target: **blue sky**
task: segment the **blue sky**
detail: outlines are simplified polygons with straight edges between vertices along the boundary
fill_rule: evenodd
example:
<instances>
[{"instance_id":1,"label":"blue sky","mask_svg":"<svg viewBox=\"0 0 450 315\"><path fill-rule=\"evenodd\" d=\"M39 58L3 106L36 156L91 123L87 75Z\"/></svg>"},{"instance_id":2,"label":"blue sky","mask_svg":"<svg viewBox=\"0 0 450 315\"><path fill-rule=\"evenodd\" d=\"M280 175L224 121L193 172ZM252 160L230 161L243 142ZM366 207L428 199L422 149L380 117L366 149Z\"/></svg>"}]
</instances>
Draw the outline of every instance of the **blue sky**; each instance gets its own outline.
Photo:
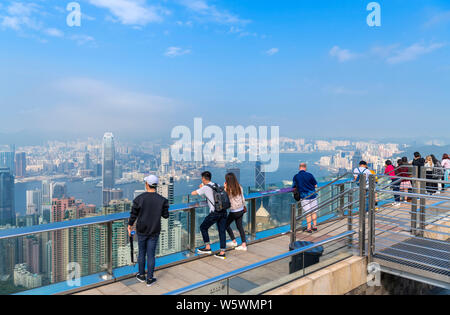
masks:
<instances>
[{"instance_id":1,"label":"blue sky","mask_svg":"<svg viewBox=\"0 0 450 315\"><path fill-rule=\"evenodd\" d=\"M66 23L66 5L71 1L53 0L10 1L2 0L0 6L0 106L2 114L0 132L44 132L99 136L105 131L112 131L119 135L168 138L172 128L179 124L192 126L194 117L203 117L205 125L279 125L281 135L296 137L407 137L416 138L426 136L449 138L450 96L450 2L442 0L400 0L378 1L381 6L381 27L370 28L366 22L368 1L358 0L126 0L81 0L82 27L69 27Z\"/></svg>"}]
</instances>

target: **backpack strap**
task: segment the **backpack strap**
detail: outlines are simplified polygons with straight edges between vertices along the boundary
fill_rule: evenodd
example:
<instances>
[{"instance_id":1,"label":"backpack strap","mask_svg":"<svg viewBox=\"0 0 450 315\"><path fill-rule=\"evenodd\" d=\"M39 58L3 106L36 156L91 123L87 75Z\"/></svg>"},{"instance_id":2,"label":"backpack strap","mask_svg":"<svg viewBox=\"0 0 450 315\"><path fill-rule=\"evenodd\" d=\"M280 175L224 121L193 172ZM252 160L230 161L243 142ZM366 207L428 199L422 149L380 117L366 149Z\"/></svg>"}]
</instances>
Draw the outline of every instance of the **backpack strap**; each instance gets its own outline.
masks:
<instances>
[{"instance_id":1,"label":"backpack strap","mask_svg":"<svg viewBox=\"0 0 450 315\"><path fill-rule=\"evenodd\" d=\"M205 197L209 203L212 203L211 204L214 208L215 211L215 203L211 202L211 200L210 201L206 194L205 193ZM216 186L213 186L209 184L205 185L210 188L214 191L215 191L217 185L216 183Z\"/></svg>"}]
</instances>

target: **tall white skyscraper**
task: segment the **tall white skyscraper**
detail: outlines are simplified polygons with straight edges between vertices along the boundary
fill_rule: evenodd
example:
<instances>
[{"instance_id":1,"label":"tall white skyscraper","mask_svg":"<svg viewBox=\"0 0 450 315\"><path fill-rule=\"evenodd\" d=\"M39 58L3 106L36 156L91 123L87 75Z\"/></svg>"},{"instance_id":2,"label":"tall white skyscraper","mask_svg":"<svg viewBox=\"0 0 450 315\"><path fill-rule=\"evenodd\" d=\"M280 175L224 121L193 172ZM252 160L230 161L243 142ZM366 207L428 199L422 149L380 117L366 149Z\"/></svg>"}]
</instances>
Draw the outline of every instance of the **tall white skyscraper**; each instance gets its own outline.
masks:
<instances>
[{"instance_id":1,"label":"tall white skyscraper","mask_svg":"<svg viewBox=\"0 0 450 315\"><path fill-rule=\"evenodd\" d=\"M181 239L182 227L181 223L176 219L174 215L171 215L168 220L163 219L161 223L161 231L160 238L156 253L160 256L165 255L172 253L179 252L181 249ZM173 204L174 200L174 184L173 177L167 176L162 176L159 178L159 182L157 190L158 193L169 200L169 204Z\"/></svg>"},{"instance_id":2,"label":"tall white skyscraper","mask_svg":"<svg viewBox=\"0 0 450 315\"><path fill-rule=\"evenodd\" d=\"M161 171L163 174L167 174L169 170L170 162L170 149L168 148L164 148L162 149L161 150Z\"/></svg>"},{"instance_id":3,"label":"tall white skyscraper","mask_svg":"<svg viewBox=\"0 0 450 315\"><path fill-rule=\"evenodd\" d=\"M26 191L26 214L28 215L41 214L42 212L42 194L40 190L30 190Z\"/></svg>"},{"instance_id":4,"label":"tall white skyscraper","mask_svg":"<svg viewBox=\"0 0 450 315\"><path fill-rule=\"evenodd\" d=\"M102 169L103 191L103 205L105 205L105 202L111 199L108 195L110 189L114 188L115 182L115 175L114 177L115 169L115 152L114 137L112 133L108 132L104 134L103 140L102 163Z\"/></svg>"}]
</instances>

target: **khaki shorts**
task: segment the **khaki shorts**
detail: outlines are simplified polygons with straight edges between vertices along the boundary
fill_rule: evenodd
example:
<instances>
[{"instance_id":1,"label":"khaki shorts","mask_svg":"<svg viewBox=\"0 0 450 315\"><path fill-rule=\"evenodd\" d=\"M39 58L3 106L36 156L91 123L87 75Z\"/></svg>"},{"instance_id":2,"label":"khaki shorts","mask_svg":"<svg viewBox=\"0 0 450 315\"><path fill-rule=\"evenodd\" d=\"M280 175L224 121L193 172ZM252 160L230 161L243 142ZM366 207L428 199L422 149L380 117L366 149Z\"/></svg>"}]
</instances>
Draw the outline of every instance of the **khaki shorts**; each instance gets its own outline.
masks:
<instances>
[{"instance_id":1,"label":"khaki shorts","mask_svg":"<svg viewBox=\"0 0 450 315\"><path fill-rule=\"evenodd\" d=\"M317 198L313 199L309 199L311 200L306 199L301 201L301 203L303 210L303 214L306 214L313 211L317 209L318 205L318 203Z\"/></svg>"}]
</instances>

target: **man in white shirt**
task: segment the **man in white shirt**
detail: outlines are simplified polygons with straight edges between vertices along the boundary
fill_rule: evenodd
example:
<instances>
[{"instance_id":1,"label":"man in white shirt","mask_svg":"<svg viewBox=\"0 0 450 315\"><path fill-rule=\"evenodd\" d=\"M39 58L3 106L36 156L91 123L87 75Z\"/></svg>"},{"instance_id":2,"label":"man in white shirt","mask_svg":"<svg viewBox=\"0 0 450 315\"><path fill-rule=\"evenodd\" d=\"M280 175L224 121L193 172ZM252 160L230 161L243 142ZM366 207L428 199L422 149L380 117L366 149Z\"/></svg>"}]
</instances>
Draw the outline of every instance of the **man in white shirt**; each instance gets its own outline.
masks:
<instances>
[{"instance_id":1,"label":"man in white shirt","mask_svg":"<svg viewBox=\"0 0 450 315\"><path fill-rule=\"evenodd\" d=\"M212 183L211 180L212 176L210 172L207 171L202 173L202 184L200 185L198 190L192 192L193 197L198 195L206 197L207 202L210 210L210 214L206 217L200 227L200 228L205 246L197 250L199 254L212 254L211 250L210 241L208 230L212 225L216 224L219 232L220 246L220 253L215 254L214 256L221 259L226 259L225 251L226 249L226 231L227 211L215 211L215 202L213 190L211 187L213 187L217 184Z\"/></svg>"},{"instance_id":2,"label":"man in white shirt","mask_svg":"<svg viewBox=\"0 0 450 315\"><path fill-rule=\"evenodd\" d=\"M368 168L367 162L363 161L359 162L359 167L354 169L353 173L354 177L354 181L359 185L359 177L364 174L366 178L366 189L370 188L369 187L369 177L372 173ZM365 208L366 212L368 212L369 208L368 190L366 190L366 199Z\"/></svg>"},{"instance_id":3,"label":"man in white shirt","mask_svg":"<svg viewBox=\"0 0 450 315\"><path fill-rule=\"evenodd\" d=\"M353 172L355 182L356 181L358 185L359 183L359 179L360 175L364 174L366 177L366 188L368 188L369 184L369 175L371 175L372 174L370 170L368 168L367 162L363 161L361 161L358 168L355 168Z\"/></svg>"}]
</instances>

